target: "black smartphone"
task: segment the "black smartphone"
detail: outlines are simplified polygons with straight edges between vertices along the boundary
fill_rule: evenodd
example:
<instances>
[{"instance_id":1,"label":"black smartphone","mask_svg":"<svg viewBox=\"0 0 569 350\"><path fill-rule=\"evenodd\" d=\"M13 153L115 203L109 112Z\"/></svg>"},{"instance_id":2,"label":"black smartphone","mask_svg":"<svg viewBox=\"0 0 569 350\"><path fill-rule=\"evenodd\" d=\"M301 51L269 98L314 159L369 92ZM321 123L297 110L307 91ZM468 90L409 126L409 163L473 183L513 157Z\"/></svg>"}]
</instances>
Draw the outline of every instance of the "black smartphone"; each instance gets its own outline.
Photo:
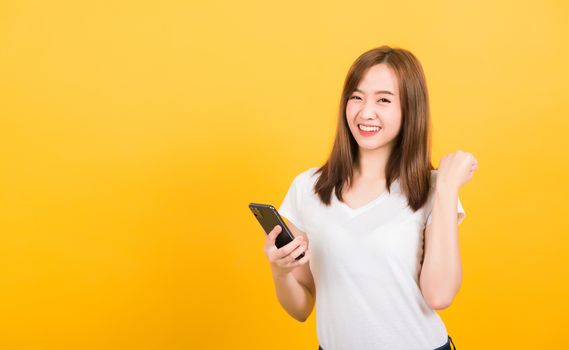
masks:
<instances>
[{"instance_id":1,"label":"black smartphone","mask_svg":"<svg viewBox=\"0 0 569 350\"><path fill-rule=\"evenodd\" d=\"M273 230L276 225L280 225L282 229L280 234L276 237L275 242L276 247L280 248L291 242L295 238L276 209L270 204L250 203L249 207L252 212L259 222L267 235ZM298 260L305 256L304 252L294 260Z\"/></svg>"}]
</instances>

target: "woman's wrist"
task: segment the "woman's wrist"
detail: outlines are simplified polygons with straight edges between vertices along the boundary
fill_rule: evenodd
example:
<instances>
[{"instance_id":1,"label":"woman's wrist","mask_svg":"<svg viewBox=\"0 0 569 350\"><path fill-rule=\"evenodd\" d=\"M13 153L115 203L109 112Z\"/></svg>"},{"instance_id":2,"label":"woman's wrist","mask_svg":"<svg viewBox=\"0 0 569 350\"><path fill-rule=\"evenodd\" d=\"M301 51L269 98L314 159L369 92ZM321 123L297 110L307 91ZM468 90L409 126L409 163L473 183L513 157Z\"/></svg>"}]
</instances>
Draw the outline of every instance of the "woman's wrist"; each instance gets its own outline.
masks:
<instances>
[{"instance_id":1,"label":"woman's wrist","mask_svg":"<svg viewBox=\"0 0 569 350\"><path fill-rule=\"evenodd\" d=\"M279 279L286 279L291 273L291 271L289 270L284 270L271 264L271 270L274 278Z\"/></svg>"},{"instance_id":2,"label":"woman's wrist","mask_svg":"<svg viewBox=\"0 0 569 350\"><path fill-rule=\"evenodd\" d=\"M443 181L438 181L436 182L435 191L436 191L438 195L447 196L457 196L459 191L459 187Z\"/></svg>"}]
</instances>

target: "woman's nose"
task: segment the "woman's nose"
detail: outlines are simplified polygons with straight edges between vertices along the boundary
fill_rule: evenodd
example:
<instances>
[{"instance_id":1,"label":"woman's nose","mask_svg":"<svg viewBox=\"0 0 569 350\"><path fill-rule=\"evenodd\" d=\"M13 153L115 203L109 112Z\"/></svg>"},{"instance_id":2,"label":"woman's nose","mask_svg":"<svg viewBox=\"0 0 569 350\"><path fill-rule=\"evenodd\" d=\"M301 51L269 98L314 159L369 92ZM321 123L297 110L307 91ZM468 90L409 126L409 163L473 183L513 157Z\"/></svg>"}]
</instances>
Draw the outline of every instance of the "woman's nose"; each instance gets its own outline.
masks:
<instances>
[{"instance_id":1,"label":"woman's nose","mask_svg":"<svg viewBox=\"0 0 569 350\"><path fill-rule=\"evenodd\" d=\"M372 103L374 102L366 102L363 107L362 112L362 117L368 119L373 119L377 117L374 104Z\"/></svg>"}]
</instances>

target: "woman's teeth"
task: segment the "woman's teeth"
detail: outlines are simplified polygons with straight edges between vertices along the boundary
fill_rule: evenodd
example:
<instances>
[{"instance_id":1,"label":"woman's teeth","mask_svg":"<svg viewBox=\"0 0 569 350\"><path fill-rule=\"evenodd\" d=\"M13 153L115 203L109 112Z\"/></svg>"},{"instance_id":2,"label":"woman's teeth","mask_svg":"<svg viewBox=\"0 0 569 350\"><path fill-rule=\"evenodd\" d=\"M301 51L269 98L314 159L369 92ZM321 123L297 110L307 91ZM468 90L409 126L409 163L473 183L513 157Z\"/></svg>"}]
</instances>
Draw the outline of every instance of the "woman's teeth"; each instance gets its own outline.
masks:
<instances>
[{"instance_id":1,"label":"woman's teeth","mask_svg":"<svg viewBox=\"0 0 569 350\"><path fill-rule=\"evenodd\" d=\"M369 132L374 131L378 131L382 128L373 126L367 126L359 124L358 127L360 130Z\"/></svg>"}]
</instances>

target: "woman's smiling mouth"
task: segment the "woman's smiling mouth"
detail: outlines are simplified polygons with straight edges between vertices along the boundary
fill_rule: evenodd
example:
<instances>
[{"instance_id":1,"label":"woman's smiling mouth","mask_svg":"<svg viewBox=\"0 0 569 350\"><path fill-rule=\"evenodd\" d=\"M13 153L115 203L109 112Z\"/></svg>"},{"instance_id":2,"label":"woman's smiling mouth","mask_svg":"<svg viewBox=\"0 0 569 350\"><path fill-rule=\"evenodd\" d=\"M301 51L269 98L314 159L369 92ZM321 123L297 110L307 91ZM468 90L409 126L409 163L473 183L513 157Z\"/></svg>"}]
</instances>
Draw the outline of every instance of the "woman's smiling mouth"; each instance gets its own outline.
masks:
<instances>
[{"instance_id":1,"label":"woman's smiling mouth","mask_svg":"<svg viewBox=\"0 0 569 350\"><path fill-rule=\"evenodd\" d=\"M360 135L361 135L365 137L369 137L374 135L378 133L381 129L382 128L378 126L370 125L358 124L358 128Z\"/></svg>"}]
</instances>

